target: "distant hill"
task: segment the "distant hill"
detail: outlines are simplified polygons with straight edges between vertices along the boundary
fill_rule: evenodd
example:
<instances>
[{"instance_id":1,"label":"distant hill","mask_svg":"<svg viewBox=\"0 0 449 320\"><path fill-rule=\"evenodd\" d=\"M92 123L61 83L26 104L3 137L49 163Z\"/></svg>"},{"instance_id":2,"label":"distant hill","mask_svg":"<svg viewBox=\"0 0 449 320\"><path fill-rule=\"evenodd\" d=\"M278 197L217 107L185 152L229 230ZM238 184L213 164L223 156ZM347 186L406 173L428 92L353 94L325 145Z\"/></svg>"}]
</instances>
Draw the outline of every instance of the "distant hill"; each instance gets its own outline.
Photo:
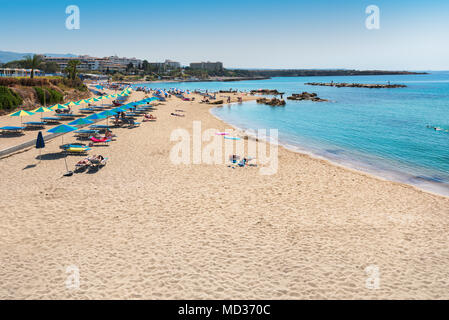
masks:
<instances>
[{"instance_id":1,"label":"distant hill","mask_svg":"<svg viewBox=\"0 0 449 320\"><path fill-rule=\"evenodd\" d=\"M11 61L23 59L23 58L28 55L32 55L35 53L21 53L5 51L0 51L0 63L6 63ZM77 57L77 55L71 54L62 54L46 53L41 54L44 55L55 57Z\"/></svg>"}]
</instances>

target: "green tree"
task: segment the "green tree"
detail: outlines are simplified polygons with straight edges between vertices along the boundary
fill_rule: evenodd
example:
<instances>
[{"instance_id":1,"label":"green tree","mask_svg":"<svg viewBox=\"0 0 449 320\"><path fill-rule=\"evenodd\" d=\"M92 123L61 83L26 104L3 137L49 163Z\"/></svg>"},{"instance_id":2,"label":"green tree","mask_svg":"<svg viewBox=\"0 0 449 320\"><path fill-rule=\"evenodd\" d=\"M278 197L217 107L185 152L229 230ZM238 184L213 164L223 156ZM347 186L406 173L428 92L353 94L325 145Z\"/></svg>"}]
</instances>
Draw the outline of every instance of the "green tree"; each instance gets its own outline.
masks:
<instances>
[{"instance_id":1,"label":"green tree","mask_svg":"<svg viewBox=\"0 0 449 320\"><path fill-rule=\"evenodd\" d=\"M27 56L22 61L22 62L25 68L27 68L31 69L31 71L30 78L34 78L34 71L39 68L43 65L43 61L42 56L38 55L32 55L34 56L29 55Z\"/></svg>"},{"instance_id":2,"label":"green tree","mask_svg":"<svg viewBox=\"0 0 449 320\"><path fill-rule=\"evenodd\" d=\"M45 73L55 73L59 72L60 69L58 64L54 62L47 62L45 63L44 63L42 68Z\"/></svg>"},{"instance_id":3,"label":"green tree","mask_svg":"<svg viewBox=\"0 0 449 320\"><path fill-rule=\"evenodd\" d=\"M77 75L77 66L81 64L82 63L78 60L72 60L70 61L69 61L65 70L65 71L68 75L68 78L72 80L75 80Z\"/></svg>"}]
</instances>

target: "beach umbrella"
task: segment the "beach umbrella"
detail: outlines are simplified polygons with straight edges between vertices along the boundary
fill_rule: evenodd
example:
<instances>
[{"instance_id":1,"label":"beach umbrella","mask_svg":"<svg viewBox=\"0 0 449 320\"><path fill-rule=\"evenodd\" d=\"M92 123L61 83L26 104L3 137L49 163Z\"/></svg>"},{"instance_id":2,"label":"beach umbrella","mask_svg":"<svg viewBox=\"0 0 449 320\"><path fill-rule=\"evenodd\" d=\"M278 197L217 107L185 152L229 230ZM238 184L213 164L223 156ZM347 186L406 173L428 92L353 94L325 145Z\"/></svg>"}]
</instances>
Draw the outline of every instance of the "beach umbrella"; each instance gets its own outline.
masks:
<instances>
[{"instance_id":1,"label":"beach umbrella","mask_svg":"<svg viewBox=\"0 0 449 320\"><path fill-rule=\"evenodd\" d=\"M42 132L40 130L39 132L36 141L36 149L39 149L39 161L41 161L41 152L44 147L45 147L45 143Z\"/></svg>"},{"instance_id":2,"label":"beach umbrella","mask_svg":"<svg viewBox=\"0 0 449 320\"><path fill-rule=\"evenodd\" d=\"M25 116L29 116L35 114L32 112L27 111L23 110L21 110L16 112L15 112L11 114L9 114L9 116L14 117L20 116L21 120L21 127L22 125L22 117Z\"/></svg>"},{"instance_id":3,"label":"beach umbrella","mask_svg":"<svg viewBox=\"0 0 449 320\"><path fill-rule=\"evenodd\" d=\"M59 104L55 104L57 105L54 105L48 108L52 110L62 109L66 109L67 107L63 105Z\"/></svg>"},{"instance_id":4,"label":"beach umbrella","mask_svg":"<svg viewBox=\"0 0 449 320\"><path fill-rule=\"evenodd\" d=\"M126 109L123 109L122 107L119 107L115 108L109 111L118 112L116 113L121 112L126 112Z\"/></svg>"},{"instance_id":5,"label":"beach umbrella","mask_svg":"<svg viewBox=\"0 0 449 320\"><path fill-rule=\"evenodd\" d=\"M76 127L63 124L58 126L57 126L47 131L47 132L54 133L66 133L78 130L78 128ZM67 171L69 171L68 168L66 158L64 158ZM64 144L63 137L65 135L62 135L62 144Z\"/></svg>"},{"instance_id":6,"label":"beach umbrella","mask_svg":"<svg viewBox=\"0 0 449 320\"><path fill-rule=\"evenodd\" d=\"M78 119L73 121L69 123L68 124L72 126L74 126L85 125L94 123L95 122L86 118L80 118Z\"/></svg>"},{"instance_id":7,"label":"beach umbrella","mask_svg":"<svg viewBox=\"0 0 449 320\"><path fill-rule=\"evenodd\" d=\"M114 116L118 113L116 112L115 112L112 110L105 110L107 111L100 112L99 115L104 116L105 116L107 121L107 126L108 124L108 117Z\"/></svg>"},{"instance_id":8,"label":"beach umbrella","mask_svg":"<svg viewBox=\"0 0 449 320\"><path fill-rule=\"evenodd\" d=\"M97 120L106 118L106 117L98 113L95 113L87 117L86 118L86 119L93 120Z\"/></svg>"},{"instance_id":9,"label":"beach umbrella","mask_svg":"<svg viewBox=\"0 0 449 320\"><path fill-rule=\"evenodd\" d=\"M41 113L41 121L42 119L42 114L46 112L50 112L54 111L50 109L45 107L42 107L38 108L34 110L31 111L34 113Z\"/></svg>"}]
</instances>

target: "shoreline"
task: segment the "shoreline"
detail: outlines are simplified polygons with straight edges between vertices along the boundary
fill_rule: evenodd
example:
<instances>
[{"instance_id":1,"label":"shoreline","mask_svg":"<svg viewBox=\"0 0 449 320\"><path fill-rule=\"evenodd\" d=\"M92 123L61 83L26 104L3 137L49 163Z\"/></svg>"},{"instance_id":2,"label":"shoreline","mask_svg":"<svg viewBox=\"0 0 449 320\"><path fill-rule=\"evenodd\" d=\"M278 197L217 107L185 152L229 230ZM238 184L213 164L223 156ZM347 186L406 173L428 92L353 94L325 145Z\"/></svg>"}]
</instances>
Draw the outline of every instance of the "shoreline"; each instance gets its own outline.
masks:
<instances>
[{"instance_id":1,"label":"shoreline","mask_svg":"<svg viewBox=\"0 0 449 320\"><path fill-rule=\"evenodd\" d=\"M309 157L312 160L319 161L323 161L327 164L355 173L359 174L382 181L397 184L403 187L408 187L420 192L427 193L432 195L441 197L449 200L449 195L426 189L413 184L400 181L393 180L393 178L383 177L382 175L371 172L367 169L362 169L354 168L349 165L344 164L314 153L301 148L300 146L296 146L288 147L286 142L278 141L278 147L282 148L289 152L303 156ZM209 109L209 114L226 125L231 126L235 130L242 133L247 132L248 129L245 129L237 126L226 121L213 113L212 110L216 108L220 108L220 106L211 106ZM267 143L272 143L272 142L264 140ZM297 147L299 150L292 149Z\"/></svg>"}]
</instances>

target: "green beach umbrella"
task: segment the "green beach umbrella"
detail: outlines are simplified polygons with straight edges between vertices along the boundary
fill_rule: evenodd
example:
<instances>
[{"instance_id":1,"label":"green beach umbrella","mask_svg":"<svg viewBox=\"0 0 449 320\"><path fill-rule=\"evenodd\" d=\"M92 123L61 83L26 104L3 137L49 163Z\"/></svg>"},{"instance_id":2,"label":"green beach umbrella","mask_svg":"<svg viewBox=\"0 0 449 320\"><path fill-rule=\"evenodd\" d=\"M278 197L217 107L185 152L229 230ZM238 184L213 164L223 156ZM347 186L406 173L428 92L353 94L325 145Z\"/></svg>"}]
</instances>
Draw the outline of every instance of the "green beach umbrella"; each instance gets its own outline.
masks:
<instances>
[{"instance_id":1,"label":"green beach umbrella","mask_svg":"<svg viewBox=\"0 0 449 320\"><path fill-rule=\"evenodd\" d=\"M34 114L35 113L23 110L20 110L18 111L8 115L9 116L13 117L17 117L20 116L21 120L21 127L22 125L22 117L25 116L29 116Z\"/></svg>"}]
</instances>

